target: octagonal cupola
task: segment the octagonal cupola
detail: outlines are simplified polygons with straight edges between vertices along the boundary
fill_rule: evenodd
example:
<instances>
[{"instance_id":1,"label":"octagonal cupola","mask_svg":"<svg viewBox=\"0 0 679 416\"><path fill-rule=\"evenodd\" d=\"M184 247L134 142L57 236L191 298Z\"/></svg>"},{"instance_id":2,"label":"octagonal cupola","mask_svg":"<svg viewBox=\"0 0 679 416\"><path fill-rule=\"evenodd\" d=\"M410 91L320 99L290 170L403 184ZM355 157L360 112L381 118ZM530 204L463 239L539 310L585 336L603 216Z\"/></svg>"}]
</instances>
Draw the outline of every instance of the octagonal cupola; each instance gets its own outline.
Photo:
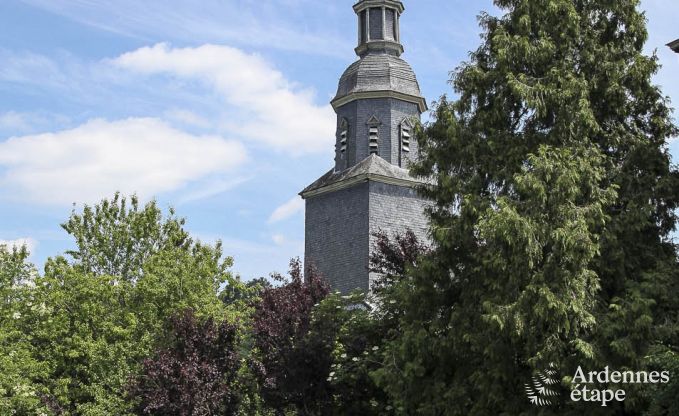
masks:
<instances>
[{"instance_id":1,"label":"octagonal cupola","mask_svg":"<svg viewBox=\"0 0 679 416\"><path fill-rule=\"evenodd\" d=\"M402 2L395 0L363 0L354 5L354 10L358 16L358 45L355 51L361 57L374 50L400 56L403 52L403 47L400 42L400 34L399 30L400 16L404 9Z\"/></svg>"},{"instance_id":2,"label":"octagonal cupola","mask_svg":"<svg viewBox=\"0 0 679 416\"><path fill-rule=\"evenodd\" d=\"M393 165L404 168L416 159L418 147L416 140L411 137L411 130L427 107L413 69L401 56L404 50L400 40L400 20L405 7L399 0L361 0L353 6L358 18L358 46L355 51L360 58L350 65L341 76L336 94L331 103L337 115L335 158L335 171L339 172L351 168L367 158L374 155Z\"/></svg>"}]
</instances>

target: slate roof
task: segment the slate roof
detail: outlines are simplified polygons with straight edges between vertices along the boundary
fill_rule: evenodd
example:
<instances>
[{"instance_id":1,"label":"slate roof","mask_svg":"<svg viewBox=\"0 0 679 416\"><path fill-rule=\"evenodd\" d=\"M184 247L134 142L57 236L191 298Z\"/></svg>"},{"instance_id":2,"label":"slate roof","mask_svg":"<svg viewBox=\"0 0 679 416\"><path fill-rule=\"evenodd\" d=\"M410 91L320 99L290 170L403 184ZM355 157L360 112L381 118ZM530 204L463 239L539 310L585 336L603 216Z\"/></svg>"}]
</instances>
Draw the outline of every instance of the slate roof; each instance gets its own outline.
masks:
<instances>
[{"instance_id":1,"label":"slate roof","mask_svg":"<svg viewBox=\"0 0 679 416\"><path fill-rule=\"evenodd\" d=\"M300 195L304 196L309 193L313 192L332 185L336 185L340 186L345 183L348 185L356 180L372 178L373 179L386 179L392 181L409 182L413 185L424 184L428 181L412 177L407 170L391 164L382 158L373 154L357 164L341 172L336 172L332 169L324 175L303 190Z\"/></svg>"},{"instance_id":2,"label":"slate roof","mask_svg":"<svg viewBox=\"0 0 679 416\"><path fill-rule=\"evenodd\" d=\"M401 58L385 53L380 54L368 54L351 65L342 75L335 100L356 92L383 91L394 91L414 96L421 97L419 85L414 72L409 64Z\"/></svg>"},{"instance_id":3,"label":"slate roof","mask_svg":"<svg viewBox=\"0 0 679 416\"><path fill-rule=\"evenodd\" d=\"M679 39L669 43L667 46L668 46L675 52L679 53Z\"/></svg>"}]
</instances>

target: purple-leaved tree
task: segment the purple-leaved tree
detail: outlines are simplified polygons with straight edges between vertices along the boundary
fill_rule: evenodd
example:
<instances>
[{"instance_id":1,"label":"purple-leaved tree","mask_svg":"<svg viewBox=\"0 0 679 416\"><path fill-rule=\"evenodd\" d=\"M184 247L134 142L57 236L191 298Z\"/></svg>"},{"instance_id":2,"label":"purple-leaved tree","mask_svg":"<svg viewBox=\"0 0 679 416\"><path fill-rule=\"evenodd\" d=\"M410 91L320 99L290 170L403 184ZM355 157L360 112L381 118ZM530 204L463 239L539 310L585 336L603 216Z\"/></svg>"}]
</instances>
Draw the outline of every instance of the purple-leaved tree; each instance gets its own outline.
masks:
<instances>
[{"instance_id":1,"label":"purple-leaved tree","mask_svg":"<svg viewBox=\"0 0 679 416\"><path fill-rule=\"evenodd\" d=\"M130 395L139 401L137 410L139 414L163 416L178 416L231 415L235 413L238 403L238 394L235 384L240 364L240 358L237 352L237 327L226 321L217 323L210 319L202 321L189 309L171 319L171 328L168 346L157 351L154 357L144 360L142 374L133 383L130 389Z\"/></svg>"},{"instance_id":2,"label":"purple-leaved tree","mask_svg":"<svg viewBox=\"0 0 679 416\"><path fill-rule=\"evenodd\" d=\"M252 363L253 370L260 382L262 398L268 406L280 412L293 407L300 415L314 415L330 401L330 385L326 379L332 362L332 342L327 342L321 337L308 336L312 319L312 311L329 293L328 287L319 274L311 270L304 279L300 259L293 259L290 264L290 279L286 279L281 276L274 276L275 279L285 283L277 287L264 288L255 307L253 327L254 345L257 351L257 358Z\"/></svg>"}]
</instances>

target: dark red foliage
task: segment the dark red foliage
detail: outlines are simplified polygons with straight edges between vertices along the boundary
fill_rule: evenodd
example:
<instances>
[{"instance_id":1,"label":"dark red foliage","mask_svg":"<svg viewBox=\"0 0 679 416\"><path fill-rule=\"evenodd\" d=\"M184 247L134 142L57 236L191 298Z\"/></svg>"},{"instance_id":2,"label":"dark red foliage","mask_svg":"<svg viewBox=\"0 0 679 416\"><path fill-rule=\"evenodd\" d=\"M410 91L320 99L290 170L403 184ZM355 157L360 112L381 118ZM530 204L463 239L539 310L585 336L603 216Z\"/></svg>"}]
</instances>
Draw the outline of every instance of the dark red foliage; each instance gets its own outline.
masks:
<instances>
[{"instance_id":1,"label":"dark red foliage","mask_svg":"<svg viewBox=\"0 0 679 416\"><path fill-rule=\"evenodd\" d=\"M235 326L227 322L215 323L212 319L200 322L191 310L187 310L182 315L172 317L169 347L159 350L154 358L143 361L143 373L130 389L131 396L140 400L137 411L141 414L165 416L178 416L229 415L234 414L237 404L237 394L234 384L239 367L239 356L236 351L237 331Z\"/></svg>"},{"instance_id":2,"label":"dark red foliage","mask_svg":"<svg viewBox=\"0 0 679 416\"><path fill-rule=\"evenodd\" d=\"M328 286L318 274L312 270L307 273L306 280L302 275L301 262L297 259L290 262L290 281L274 276L279 280L287 282L281 286L265 288L261 294L261 299L256 305L253 327L255 346L258 352L258 360L252 362L252 368L260 381L262 398L272 408L280 410L293 406L303 415L313 413L330 399L330 389L326 379L331 365L331 346L317 337L308 336L310 326L312 309L329 294Z\"/></svg>"},{"instance_id":3,"label":"dark red foliage","mask_svg":"<svg viewBox=\"0 0 679 416\"><path fill-rule=\"evenodd\" d=\"M415 234L411 230L407 230L404 235L395 235L392 240L387 233L381 231L372 235L377 238L370 256L370 271L378 274L382 277L373 282L373 289L378 291L382 287L405 275L408 267L414 267L417 263L418 258L430 250L427 245L419 241Z\"/></svg>"}]
</instances>

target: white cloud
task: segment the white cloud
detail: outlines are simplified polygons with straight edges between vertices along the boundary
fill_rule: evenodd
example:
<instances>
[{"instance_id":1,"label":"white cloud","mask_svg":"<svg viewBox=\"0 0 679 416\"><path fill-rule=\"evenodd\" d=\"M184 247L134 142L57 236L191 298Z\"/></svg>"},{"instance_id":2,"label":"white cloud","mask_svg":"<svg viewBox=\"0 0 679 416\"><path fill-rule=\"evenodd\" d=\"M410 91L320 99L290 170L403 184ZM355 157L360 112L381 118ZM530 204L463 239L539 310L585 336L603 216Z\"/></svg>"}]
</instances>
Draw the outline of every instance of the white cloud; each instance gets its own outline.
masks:
<instances>
[{"instance_id":1,"label":"white cloud","mask_svg":"<svg viewBox=\"0 0 679 416\"><path fill-rule=\"evenodd\" d=\"M29 238L19 238L21 239L9 240L0 240L0 246L5 246L11 249L17 247L15 248L19 248L25 246L31 254L37 246L37 242L33 239Z\"/></svg>"},{"instance_id":2,"label":"white cloud","mask_svg":"<svg viewBox=\"0 0 679 416\"><path fill-rule=\"evenodd\" d=\"M172 48L165 43L124 54L113 61L119 67L147 75L168 74L181 78L203 81L220 92L227 103L235 108L239 114L227 123L231 132L295 155L325 151L332 145L335 120L334 112L329 105L317 106L314 102L314 93L310 90L297 88L260 56L246 53L238 49L226 46L206 45L195 48Z\"/></svg>"},{"instance_id":3,"label":"white cloud","mask_svg":"<svg viewBox=\"0 0 679 416\"><path fill-rule=\"evenodd\" d=\"M300 212L303 212L305 207L304 202L298 195L274 210L269 219L270 224L278 222L287 219Z\"/></svg>"},{"instance_id":4,"label":"white cloud","mask_svg":"<svg viewBox=\"0 0 679 416\"><path fill-rule=\"evenodd\" d=\"M51 204L94 202L117 191L129 194L135 192L145 198L161 193L177 190L188 184L212 174L226 172L236 167L246 160L246 151L240 143L215 136L196 136L174 129L158 119L146 118L132 118L114 122L98 119L92 120L74 129L53 133L16 137L0 143L0 197L27 200Z\"/></svg>"}]
</instances>

